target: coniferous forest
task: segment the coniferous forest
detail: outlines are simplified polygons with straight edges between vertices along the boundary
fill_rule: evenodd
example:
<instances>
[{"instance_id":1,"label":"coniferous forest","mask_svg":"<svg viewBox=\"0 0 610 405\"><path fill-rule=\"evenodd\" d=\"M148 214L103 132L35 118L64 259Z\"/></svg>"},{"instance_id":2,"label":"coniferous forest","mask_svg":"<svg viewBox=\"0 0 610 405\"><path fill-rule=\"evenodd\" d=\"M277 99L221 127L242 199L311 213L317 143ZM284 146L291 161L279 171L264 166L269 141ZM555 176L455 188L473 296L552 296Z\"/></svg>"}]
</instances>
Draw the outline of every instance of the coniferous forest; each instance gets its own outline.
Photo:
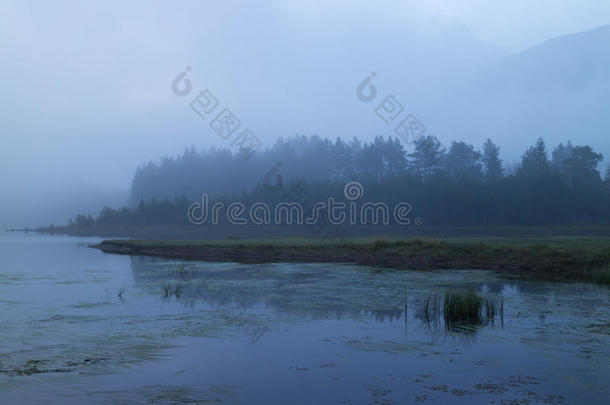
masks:
<instances>
[{"instance_id":1,"label":"coniferous forest","mask_svg":"<svg viewBox=\"0 0 610 405\"><path fill-rule=\"evenodd\" d=\"M200 152L191 147L178 157L168 157L139 167L133 179L129 204L121 209L104 208L97 216L82 213L69 222L71 227L80 228L95 226L131 225L136 226L190 225L186 213L190 204L201 199L202 192L208 194L211 202L275 203L292 200L291 191L296 186L309 202L324 201L330 197L342 200L345 182L359 181L364 189L366 201L382 201L391 205L405 200L412 206L412 215L422 219L429 226L559 226L605 224L610 222L610 170L603 174L597 169L604 156L586 145L560 144L549 149L541 137L524 152L519 162L509 166L502 161L499 149L490 138L479 148L464 142L454 141L448 146L443 145L433 136L421 137L407 148L396 138L378 137L368 144L355 138L347 142L339 138L334 141L314 136L298 136L279 140L274 145L256 153L247 161L227 150L215 149Z\"/></svg>"}]
</instances>

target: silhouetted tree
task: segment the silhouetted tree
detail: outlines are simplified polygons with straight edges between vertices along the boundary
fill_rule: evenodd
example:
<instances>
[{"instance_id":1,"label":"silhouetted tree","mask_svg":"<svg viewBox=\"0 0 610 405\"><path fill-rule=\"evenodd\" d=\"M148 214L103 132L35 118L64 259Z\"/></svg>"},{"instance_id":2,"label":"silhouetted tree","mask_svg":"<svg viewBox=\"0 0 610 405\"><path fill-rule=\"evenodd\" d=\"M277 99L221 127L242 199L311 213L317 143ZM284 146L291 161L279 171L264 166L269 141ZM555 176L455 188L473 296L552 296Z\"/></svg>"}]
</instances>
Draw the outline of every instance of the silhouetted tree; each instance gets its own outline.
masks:
<instances>
[{"instance_id":1,"label":"silhouetted tree","mask_svg":"<svg viewBox=\"0 0 610 405\"><path fill-rule=\"evenodd\" d=\"M504 175L498 147L489 139L484 143L481 154L465 142L451 142L448 153L434 136L422 137L415 142L413 152L407 155L399 139L378 137L368 144L353 137L348 143L338 139L333 142L319 136L300 136L281 138L274 144L245 161L236 153L220 149L201 151L189 148L177 157L166 157L139 167L134 176L129 207L117 209L104 208L95 219L88 215L80 214L70 221L70 226L89 229L96 226L136 225L141 226L189 225L185 212L193 201L200 201L203 192L209 195L210 207L215 202L231 203L238 200L246 204L264 202L272 205L287 199L293 187L298 186L310 205L317 201L325 201L330 197L340 200L345 199L343 187L346 181L357 180L363 184L367 201L382 201L391 205L406 200L413 206L414 216L425 218L426 224L444 226L481 225L549 225L610 223L610 166L606 171L603 181L597 167L604 157L588 146L559 145L553 149L552 159L549 163L544 141L540 139L524 153L517 169ZM281 190L270 191L261 184L272 168L282 175Z\"/></svg>"},{"instance_id":2,"label":"silhouetted tree","mask_svg":"<svg viewBox=\"0 0 610 405\"><path fill-rule=\"evenodd\" d=\"M483 147L482 161L484 166L485 173L485 177L487 180L494 181L500 179L503 175L503 171L502 162L499 156L499 148L488 138L484 144Z\"/></svg>"},{"instance_id":3,"label":"silhouetted tree","mask_svg":"<svg viewBox=\"0 0 610 405\"><path fill-rule=\"evenodd\" d=\"M445 166L452 175L459 177L480 178L482 174L480 159L481 159L481 153L475 150L473 146L462 142L453 141L450 147L445 160Z\"/></svg>"},{"instance_id":4,"label":"silhouetted tree","mask_svg":"<svg viewBox=\"0 0 610 405\"><path fill-rule=\"evenodd\" d=\"M570 157L574 148L569 140L568 142L564 147L563 142L556 146L552 153L552 163L555 168L561 171L565 171L566 167L566 162Z\"/></svg>"},{"instance_id":5,"label":"silhouetted tree","mask_svg":"<svg viewBox=\"0 0 610 405\"><path fill-rule=\"evenodd\" d=\"M428 177L441 168L445 155L445 151L440 142L436 137L429 135L417 139L414 144L414 152L408 155L409 159L408 166L411 171L423 177Z\"/></svg>"},{"instance_id":6,"label":"silhouetted tree","mask_svg":"<svg viewBox=\"0 0 610 405\"><path fill-rule=\"evenodd\" d=\"M519 174L527 176L534 176L538 177L548 174L549 164L545 144L542 138L538 138L536 144L528 149L523 156L519 170Z\"/></svg>"}]
</instances>

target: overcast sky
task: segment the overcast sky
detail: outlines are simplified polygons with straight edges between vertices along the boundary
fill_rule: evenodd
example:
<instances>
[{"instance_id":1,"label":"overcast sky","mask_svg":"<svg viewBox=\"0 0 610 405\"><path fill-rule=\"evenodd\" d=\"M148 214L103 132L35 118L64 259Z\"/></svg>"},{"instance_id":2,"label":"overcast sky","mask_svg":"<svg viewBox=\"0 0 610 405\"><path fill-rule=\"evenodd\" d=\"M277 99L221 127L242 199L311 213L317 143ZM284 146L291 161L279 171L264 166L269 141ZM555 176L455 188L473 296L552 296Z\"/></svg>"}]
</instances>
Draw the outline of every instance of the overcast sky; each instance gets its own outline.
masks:
<instances>
[{"instance_id":1,"label":"overcast sky","mask_svg":"<svg viewBox=\"0 0 610 405\"><path fill-rule=\"evenodd\" d=\"M80 207L105 197L110 205L124 198L136 166L151 159L179 153L187 146L226 146L189 107L187 98L176 97L169 88L173 78L189 65L194 92L207 88L267 145L280 135L313 134L371 139L377 133L368 130L370 122L358 120L362 112L353 94L354 87L372 70L386 73L381 83L391 90L409 83L414 93L425 93L425 85L439 67L468 70L468 60L495 58L525 49L554 37L610 24L610 2L606 0L465 0L365 1L355 0L123 2L45 1L1 1L0 7L0 184L2 188L0 226L36 225L64 221L72 208L65 199Z\"/></svg>"}]
</instances>

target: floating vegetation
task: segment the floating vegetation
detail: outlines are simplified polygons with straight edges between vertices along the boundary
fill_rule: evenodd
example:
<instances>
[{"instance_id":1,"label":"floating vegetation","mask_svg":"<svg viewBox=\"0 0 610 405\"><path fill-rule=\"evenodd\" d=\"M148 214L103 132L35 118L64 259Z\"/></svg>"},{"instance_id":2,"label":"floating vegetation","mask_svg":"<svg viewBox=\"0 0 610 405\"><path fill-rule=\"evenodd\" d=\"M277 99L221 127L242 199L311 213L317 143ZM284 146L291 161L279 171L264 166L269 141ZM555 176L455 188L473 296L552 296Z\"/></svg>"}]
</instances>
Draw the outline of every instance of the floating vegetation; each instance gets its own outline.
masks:
<instances>
[{"instance_id":1,"label":"floating vegetation","mask_svg":"<svg viewBox=\"0 0 610 405\"><path fill-rule=\"evenodd\" d=\"M144 385L134 389L124 390L102 391L96 393L101 394L108 403L136 403L159 404L204 404L229 402L233 403L241 387L234 385L218 385L200 386L196 387L185 385ZM125 398L130 398L132 401L126 401Z\"/></svg>"},{"instance_id":2,"label":"floating vegetation","mask_svg":"<svg viewBox=\"0 0 610 405\"><path fill-rule=\"evenodd\" d=\"M592 324L587 327L587 330L591 333L595 333L607 335L610 335L610 322L606 323L600 323Z\"/></svg>"},{"instance_id":3,"label":"floating vegetation","mask_svg":"<svg viewBox=\"0 0 610 405\"><path fill-rule=\"evenodd\" d=\"M503 325L503 299L498 306L496 302L477 295L474 291L462 292L447 291L444 295L434 294L427 297L424 308L425 321L428 326L433 325L438 326L442 322L447 330L452 330L470 331L478 326L495 323L496 315L498 315Z\"/></svg>"},{"instance_id":4,"label":"floating vegetation","mask_svg":"<svg viewBox=\"0 0 610 405\"><path fill-rule=\"evenodd\" d=\"M51 373L60 373L73 371L68 368L56 368L47 366L48 361L44 360L28 360L25 364L19 367L9 368L8 369L0 368L0 374L6 374L10 376L29 376L34 374Z\"/></svg>"},{"instance_id":5,"label":"floating vegetation","mask_svg":"<svg viewBox=\"0 0 610 405\"><path fill-rule=\"evenodd\" d=\"M219 316L226 322L237 327L243 331L249 336L251 345L256 344L259 339L271 330L265 321L258 319L252 315L248 314L245 310L238 312L234 312L226 310L218 310Z\"/></svg>"}]
</instances>

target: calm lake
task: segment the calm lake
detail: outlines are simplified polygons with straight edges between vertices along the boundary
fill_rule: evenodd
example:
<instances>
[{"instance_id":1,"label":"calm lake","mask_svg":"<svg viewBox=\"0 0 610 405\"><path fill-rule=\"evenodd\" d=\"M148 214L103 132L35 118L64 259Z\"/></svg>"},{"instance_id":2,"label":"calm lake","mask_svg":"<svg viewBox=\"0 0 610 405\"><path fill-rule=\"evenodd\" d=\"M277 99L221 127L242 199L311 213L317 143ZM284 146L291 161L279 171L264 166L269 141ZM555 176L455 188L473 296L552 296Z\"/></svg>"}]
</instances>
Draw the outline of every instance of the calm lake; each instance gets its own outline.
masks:
<instances>
[{"instance_id":1,"label":"calm lake","mask_svg":"<svg viewBox=\"0 0 610 405\"><path fill-rule=\"evenodd\" d=\"M485 271L396 271L347 265L301 264L242 264L193 262L111 255L86 247L100 239L6 233L0 236L0 404L39 403L167 404L182 403L308 404L331 403L359 404L446 403L607 403L610 399L610 288L604 286L517 281ZM431 297L441 296L447 291L474 290L503 310L482 324L463 328L447 328L441 318L430 315Z\"/></svg>"}]
</instances>

